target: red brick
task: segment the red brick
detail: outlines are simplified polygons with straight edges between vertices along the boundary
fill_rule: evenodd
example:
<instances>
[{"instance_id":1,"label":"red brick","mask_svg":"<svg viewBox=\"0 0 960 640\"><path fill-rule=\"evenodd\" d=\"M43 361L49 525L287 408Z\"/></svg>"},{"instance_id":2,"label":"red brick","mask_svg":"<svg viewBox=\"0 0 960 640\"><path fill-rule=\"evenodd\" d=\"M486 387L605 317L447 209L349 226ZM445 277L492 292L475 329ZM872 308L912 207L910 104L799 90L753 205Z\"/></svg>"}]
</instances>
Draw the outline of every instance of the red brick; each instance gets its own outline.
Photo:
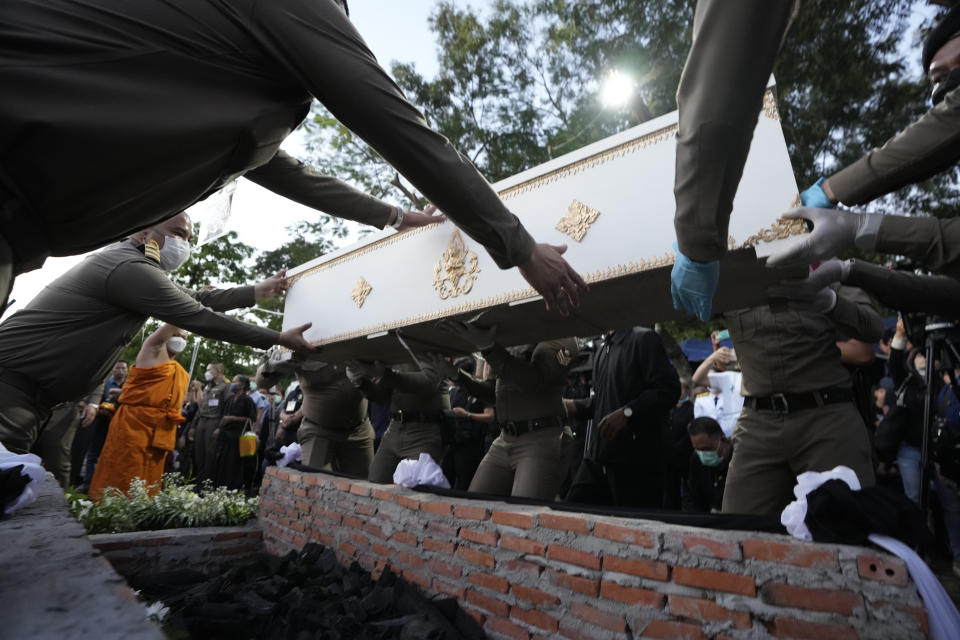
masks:
<instances>
[{"instance_id":1,"label":"red brick","mask_svg":"<svg viewBox=\"0 0 960 640\"><path fill-rule=\"evenodd\" d=\"M353 516L345 515L342 518L342 522L344 525L352 527L358 529L362 529L363 523L360 519Z\"/></svg>"},{"instance_id":2,"label":"red brick","mask_svg":"<svg viewBox=\"0 0 960 640\"><path fill-rule=\"evenodd\" d=\"M548 556L550 559L577 565L590 569L600 570L601 565L601 559L594 554L573 549L559 545L549 545L548 550Z\"/></svg>"},{"instance_id":3,"label":"red brick","mask_svg":"<svg viewBox=\"0 0 960 640\"><path fill-rule=\"evenodd\" d=\"M428 568L434 573L453 578L460 578L462 575L462 568L457 565L438 560L430 560L428 563Z\"/></svg>"},{"instance_id":4,"label":"red brick","mask_svg":"<svg viewBox=\"0 0 960 640\"><path fill-rule=\"evenodd\" d=\"M898 602L869 602L871 608L884 607L889 607L901 612L914 619L919 630L923 633L929 635L929 625L925 608L912 607Z\"/></svg>"},{"instance_id":5,"label":"red brick","mask_svg":"<svg viewBox=\"0 0 960 640\"><path fill-rule=\"evenodd\" d=\"M413 510L419 510L420 501L414 498L408 496L400 495L395 495L394 500L400 505Z\"/></svg>"},{"instance_id":6,"label":"red brick","mask_svg":"<svg viewBox=\"0 0 960 640\"><path fill-rule=\"evenodd\" d=\"M604 598L621 602L628 604L639 604L645 607L651 607L659 609L663 608L666 599L663 594L647 589L619 585L613 582L603 581L601 584L600 596Z\"/></svg>"},{"instance_id":7,"label":"red brick","mask_svg":"<svg viewBox=\"0 0 960 640\"><path fill-rule=\"evenodd\" d=\"M418 542L417 537L409 533L401 531L396 531L391 535L391 540L397 542L405 544L411 546L416 547Z\"/></svg>"},{"instance_id":8,"label":"red brick","mask_svg":"<svg viewBox=\"0 0 960 640\"><path fill-rule=\"evenodd\" d=\"M345 492L349 492L352 483L348 480L343 479L339 478L333 478L332 481L333 486L338 490Z\"/></svg>"},{"instance_id":9,"label":"red brick","mask_svg":"<svg viewBox=\"0 0 960 640\"><path fill-rule=\"evenodd\" d=\"M388 559L392 559L396 551L393 549L382 544L374 543L371 548L374 553Z\"/></svg>"},{"instance_id":10,"label":"red brick","mask_svg":"<svg viewBox=\"0 0 960 640\"><path fill-rule=\"evenodd\" d=\"M516 559L511 560L501 561L499 565L501 572L510 574L515 573L522 573L534 578L539 577L543 569L541 565L536 564L522 560Z\"/></svg>"},{"instance_id":11,"label":"red brick","mask_svg":"<svg viewBox=\"0 0 960 640\"><path fill-rule=\"evenodd\" d=\"M450 515L452 512L452 504L445 502L434 501L430 502L420 502L420 509L422 512L441 515Z\"/></svg>"},{"instance_id":12,"label":"red brick","mask_svg":"<svg viewBox=\"0 0 960 640\"><path fill-rule=\"evenodd\" d=\"M499 511L495 510L492 514L492 519L494 523L518 528L529 529L533 528L535 521L533 514L527 513Z\"/></svg>"},{"instance_id":13,"label":"red brick","mask_svg":"<svg viewBox=\"0 0 960 640\"><path fill-rule=\"evenodd\" d=\"M394 495L392 492L380 489L373 489L371 493L372 497L378 500L385 501L389 501L393 500Z\"/></svg>"},{"instance_id":14,"label":"red brick","mask_svg":"<svg viewBox=\"0 0 960 640\"><path fill-rule=\"evenodd\" d=\"M400 562L404 563L413 567L421 567L425 564L425 560L418 555L414 555L409 553L402 552L397 554L397 558Z\"/></svg>"},{"instance_id":15,"label":"red brick","mask_svg":"<svg viewBox=\"0 0 960 640\"><path fill-rule=\"evenodd\" d=\"M557 633L559 626L559 621L555 618L547 614L534 609L525 609L514 606L510 611L511 618L552 633Z\"/></svg>"},{"instance_id":16,"label":"red brick","mask_svg":"<svg viewBox=\"0 0 960 640\"><path fill-rule=\"evenodd\" d=\"M541 513L538 518L538 525L543 527L583 534L589 534L590 530L589 522L582 516L574 517L552 513Z\"/></svg>"},{"instance_id":17,"label":"red brick","mask_svg":"<svg viewBox=\"0 0 960 640\"><path fill-rule=\"evenodd\" d=\"M507 617L509 612L509 605L501 601L484 595L470 588L467 592L467 601L471 604L479 607L489 612L502 617Z\"/></svg>"},{"instance_id":18,"label":"red brick","mask_svg":"<svg viewBox=\"0 0 960 640\"><path fill-rule=\"evenodd\" d=\"M669 612L675 616L704 621L732 622L735 629L747 629L752 626L750 613L741 611L732 611L725 608L712 601L676 595L669 595Z\"/></svg>"},{"instance_id":19,"label":"red brick","mask_svg":"<svg viewBox=\"0 0 960 640\"><path fill-rule=\"evenodd\" d=\"M667 620L653 620L643 630L642 637L649 638L656 638L678 640L707 640L708 637L698 625Z\"/></svg>"},{"instance_id":20,"label":"red brick","mask_svg":"<svg viewBox=\"0 0 960 640\"><path fill-rule=\"evenodd\" d=\"M490 510L484 507L465 505L454 505L454 516L460 519L477 520L481 521L489 519L491 514Z\"/></svg>"},{"instance_id":21,"label":"red brick","mask_svg":"<svg viewBox=\"0 0 960 640\"><path fill-rule=\"evenodd\" d=\"M627 628L625 618L621 615L617 615L606 612L589 605L581 603L571 603L570 608L571 613L580 619L608 630L620 633L625 632Z\"/></svg>"},{"instance_id":22,"label":"red brick","mask_svg":"<svg viewBox=\"0 0 960 640\"><path fill-rule=\"evenodd\" d=\"M495 565L495 560L493 555L475 550L468 547L464 547L460 546L455 554L460 557L469 562L493 568Z\"/></svg>"},{"instance_id":23,"label":"red brick","mask_svg":"<svg viewBox=\"0 0 960 640\"><path fill-rule=\"evenodd\" d=\"M640 558L622 558L615 556L604 555L603 560L603 569L606 571L618 572L661 581L668 581L670 574L670 567L666 563Z\"/></svg>"},{"instance_id":24,"label":"red brick","mask_svg":"<svg viewBox=\"0 0 960 640\"><path fill-rule=\"evenodd\" d=\"M357 550L354 546L346 542L342 542L339 546L340 551L352 558L356 556Z\"/></svg>"},{"instance_id":25,"label":"red brick","mask_svg":"<svg viewBox=\"0 0 960 640\"><path fill-rule=\"evenodd\" d=\"M542 556L546 556L546 546L542 543L536 541L518 537L503 535L500 540L500 544L502 548L510 550L519 551L523 553Z\"/></svg>"},{"instance_id":26,"label":"red brick","mask_svg":"<svg viewBox=\"0 0 960 640\"><path fill-rule=\"evenodd\" d=\"M305 497L307 496L307 488L300 486L296 486L298 487L294 487L293 492L292 492L294 496Z\"/></svg>"},{"instance_id":27,"label":"red brick","mask_svg":"<svg viewBox=\"0 0 960 640\"><path fill-rule=\"evenodd\" d=\"M852 626L843 624L813 622L782 616L776 616L769 632L776 637L785 637L800 640L822 640L826 638L833 640L857 640L859 636Z\"/></svg>"},{"instance_id":28,"label":"red brick","mask_svg":"<svg viewBox=\"0 0 960 640\"><path fill-rule=\"evenodd\" d=\"M521 585L512 585L512 592L517 598L525 600L539 606L549 606L558 604L561 601L556 596L537 589Z\"/></svg>"},{"instance_id":29,"label":"red brick","mask_svg":"<svg viewBox=\"0 0 960 640\"><path fill-rule=\"evenodd\" d=\"M460 532L460 537L469 541L490 546L496 546L500 535L494 531L482 531L465 527L461 527Z\"/></svg>"},{"instance_id":30,"label":"red brick","mask_svg":"<svg viewBox=\"0 0 960 640\"><path fill-rule=\"evenodd\" d=\"M431 578L424 576L419 573L408 569L403 569L402 575L404 579L417 585L424 589L429 589L431 585Z\"/></svg>"},{"instance_id":31,"label":"red brick","mask_svg":"<svg viewBox=\"0 0 960 640\"><path fill-rule=\"evenodd\" d=\"M764 561L835 571L839 570L837 552L806 544L750 539L745 539L743 543L744 557Z\"/></svg>"},{"instance_id":32,"label":"red brick","mask_svg":"<svg viewBox=\"0 0 960 640\"><path fill-rule=\"evenodd\" d=\"M246 537L247 532L243 531L239 531L235 532L224 532L215 534L213 538L214 541L220 541L233 539Z\"/></svg>"},{"instance_id":33,"label":"red brick","mask_svg":"<svg viewBox=\"0 0 960 640\"><path fill-rule=\"evenodd\" d=\"M827 589L815 589L779 583L766 583L761 590L762 601L772 605L782 607L791 607L819 611L838 613L847 616L853 615L854 611L863 606L862 596L850 591Z\"/></svg>"},{"instance_id":34,"label":"red brick","mask_svg":"<svg viewBox=\"0 0 960 640\"><path fill-rule=\"evenodd\" d=\"M476 573L469 576L469 581L473 584L493 590L505 593L509 592L509 584L506 579L486 573Z\"/></svg>"},{"instance_id":35,"label":"red brick","mask_svg":"<svg viewBox=\"0 0 960 640\"><path fill-rule=\"evenodd\" d=\"M655 547L655 539L649 532L602 522L596 522L593 531L594 536L618 542L627 543L649 548Z\"/></svg>"},{"instance_id":36,"label":"red brick","mask_svg":"<svg viewBox=\"0 0 960 640\"><path fill-rule=\"evenodd\" d=\"M348 535L350 539L357 547L364 548L368 547L370 544L367 538L362 534L358 532L353 532Z\"/></svg>"},{"instance_id":37,"label":"red brick","mask_svg":"<svg viewBox=\"0 0 960 640\"><path fill-rule=\"evenodd\" d=\"M678 584L745 595L752 597L756 595L756 588L754 578L750 576L745 576L712 569L701 569L678 566L673 570L673 580Z\"/></svg>"},{"instance_id":38,"label":"red brick","mask_svg":"<svg viewBox=\"0 0 960 640\"><path fill-rule=\"evenodd\" d=\"M432 584L432 588L436 591L460 600L465 599L465 589L463 586L445 581L438 578L434 578Z\"/></svg>"},{"instance_id":39,"label":"red brick","mask_svg":"<svg viewBox=\"0 0 960 640\"><path fill-rule=\"evenodd\" d=\"M351 494L363 497L368 497L370 494L370 487L362 484L356 483L352 483L350 486L349 491Z\"/></svg>"},{"instance_id":40,"label":"red brick","mask_svg":"<svg viewBox=\"0 0 960 640\"><path fill-rule=\"evenodd\" d=\"M302 522L298 521L294 521L289 523L289 527L294 530L300 533L306 533L306 525ZM154 541L150 541L151 545L147 545L141 542L141 546L150 546L163 544L162 542Z\"/></svg>"},{"instance_id":41,"label":"red brick","mask_svg":"<svg viewBox=\"0 0 960 640\"><path fill-rule=\"evenodd\" d=\"M530 632L526 629L508 620L501 618L492 617L487 619L484 628L517 640L528 640L530 636Z\"/></svg>"},{"instance_id":42,"label":"red brick","mask_svg":"<svg viewBox=\"0 0 960 640\"><path fill-rule=\"evenodd\" d=\"M456 548L456 543L444 541L431 538L424 538L422 545L425 551L434 551L449 554L453 554Z\"/></svg>"},{"instance_id":43,"label":"red brick","mask_svg":"<svg viewBox=\"0 0 960 640\"><path fill-rule=\"evenodd\" d=\"M375 524L369 522L364 525L363 530L368 533L372 535L386 541L387 537L384 533L380 527Z\"/></svg>"},{"instance_id":44,"label":"red brick","mask_svg":"<svg viewBox=\"0 0 960 640\"><path fill-rule=\"evenodd\" d=\"M308 474L303 477L303 482L308 485L317 486L321 486L322 482L322 476L315 474ZM267 478L264 478L264 481L261 486L267 483L266 482Z\"/></svg>"},{"instance_id":45,"label":"red brick","mask_svg":"<svg viewBox=\"0 0 960 640\"><path fill-rule=\"evenodd\" d=\"M589 578L580 576L576 576L550 569L550 576L555 585L561 586L580 593L595 597L599 596L600 586L600 580L597 578Z\"/></svg>"},{"instance_id":46,"label":"red brick","mask_svg":"<svg viewBox=\"0 0 960 640\"><path fill-rule=\"evenodd\" d=\"M461 608L469 615L475 619L478 624L482 627L484 626L486 619L486 615L482 612L471 607L463 606L461 603Z\"/></svg>"},{"instance_id":47,"label":"red brick","mask_svg":"<svg viewBox=\"0 0 960 640\"><path fill-rule=\"evenodd\" d=\"M683 536L682 541L684 549L688 552L697 555L726 559L740 560L742 557L740 546L738 542L725 542L702 536Z\"/></svg>"},{"instance_id":48,"label":"red brick","mask_svg":"<svg viewBox=\"0 0 960 640\"><path fill-rule=\"evenodd\" d=\"M373 506L365 504L355 504L352 510L356 513L366 516L372 516L376 513L376 509Z\"/></svg>"},{"instance_id":49,"label":"red brick","mask_svg":"<svg viewBox=\"0 0 960 640\"><path fill-rule=\"evenodd\" d=\"M341 524L343 517L340 513L330 510L325 509L323 512L323 516L329 520L336 524Z\"/></svg>"},{"instance_id":50,"label":"red brick","mask_svg":"<svg viewBox=\"0 0 960 640\"><path fill-rule=\"evenodd\" d=\"M433 533L439 535L451 538L455 538L458 536L459 526L446 524L441 522L433 521L427 524L427 529Z\"/></svg>"},{"instance_id":51,"label":"red brick","mask_svg":"<svg viewBox=\"0 0 960 640\"><path fill-rule=\"evenodd\" d=\"M327 546L331 546L334 544L334 540L332 536L318 531L311 531L309 534L310 539L317 541Z\"/></svg>"},{"instance_id":52,"label":"red brick","mask_svg":"<svg viewBox=\"0 0 960 640\"><path fill-rule=\"evenodd\" d=\"M894 557L864 554L857 557L857 565L858 573L861 578L904 587L908 582L908 573L904 562Z\"/></svg>"}]
</instances>

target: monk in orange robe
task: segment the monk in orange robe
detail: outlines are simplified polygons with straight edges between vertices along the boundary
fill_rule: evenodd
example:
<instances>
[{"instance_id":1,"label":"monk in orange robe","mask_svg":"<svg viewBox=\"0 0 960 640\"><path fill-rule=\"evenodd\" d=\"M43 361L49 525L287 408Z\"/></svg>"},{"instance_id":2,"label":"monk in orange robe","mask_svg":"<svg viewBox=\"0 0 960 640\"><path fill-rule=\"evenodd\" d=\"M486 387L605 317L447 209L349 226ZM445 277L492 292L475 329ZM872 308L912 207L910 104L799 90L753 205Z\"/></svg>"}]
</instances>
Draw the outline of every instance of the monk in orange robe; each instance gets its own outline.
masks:
<instances>
[{"instance_id":1,"label":"monk in orange robe","mask_svg":"<svg viewBox=\"0 0 960 640\"><path fill-rule=\"evenodd\" d=\"M146 339L131 370L119 400L120 405L110 424L108 435L90 486L89 495L94 501L99 501L105 487L115 487L126 492L134 478L140 477L147 486L161 482L166 455L175 448L177 425L185 420L180 412L189 381L188 373L174 358L186 345L186 332L172 325L164 324Z\"/></svg>"}]
</instances>

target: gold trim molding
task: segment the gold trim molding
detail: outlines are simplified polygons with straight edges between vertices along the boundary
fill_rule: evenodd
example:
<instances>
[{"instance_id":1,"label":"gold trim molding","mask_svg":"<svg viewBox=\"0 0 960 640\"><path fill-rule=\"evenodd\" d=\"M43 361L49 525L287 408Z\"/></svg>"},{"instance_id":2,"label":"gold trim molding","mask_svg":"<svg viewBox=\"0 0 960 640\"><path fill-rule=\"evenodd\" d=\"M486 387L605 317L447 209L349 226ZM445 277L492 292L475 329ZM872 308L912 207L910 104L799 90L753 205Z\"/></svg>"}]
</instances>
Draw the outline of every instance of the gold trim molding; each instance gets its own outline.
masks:
<instances>
[{"instance_id":1,"label":"gold trim molding","mask_svg":"<svg viewBox=\"0 0 960 640\"><path fill-rule=\"evenodd\" d=\"M762 110L765 116L780 122L780 117L776 100L773 94L772 90L767 90L763 96Z\"/></svg>"},{"instance_id":2,"label":"gold trim molding","mask_svg":"<svg viewBox=\"0 0 960 640\"><path fill-rule=\"evenodd\" d=\"M555 228L578 242L582 241L591 225L595 222L600 214L599 211L575 199L569 206L565 214L557 224Z\"/></svg>"},{"instance_id":3,"label":"gold trim molding","mask_svg":"<svg viewBox=\"0 0 960 640\"><path fill-rule=\"evenodd\" d=\"M351 297L358 308L362 308L367 298L372 291L372 287L364 277L361 277L357 282L355 287L351 293Z\"/></svg>"},{"instance_id":4,"label":"gold trim molding","mask_svg":"<svg viewBox=\"0 0 960 640\"><path fill-rule=\"evenodd\" d=\"M468 294L472 289L473 285L480 270L476 253L468 249L459 229L455 229L446 248L434 268L434 277L433 286L442 300Z\"/></svg>"}]
</instances>

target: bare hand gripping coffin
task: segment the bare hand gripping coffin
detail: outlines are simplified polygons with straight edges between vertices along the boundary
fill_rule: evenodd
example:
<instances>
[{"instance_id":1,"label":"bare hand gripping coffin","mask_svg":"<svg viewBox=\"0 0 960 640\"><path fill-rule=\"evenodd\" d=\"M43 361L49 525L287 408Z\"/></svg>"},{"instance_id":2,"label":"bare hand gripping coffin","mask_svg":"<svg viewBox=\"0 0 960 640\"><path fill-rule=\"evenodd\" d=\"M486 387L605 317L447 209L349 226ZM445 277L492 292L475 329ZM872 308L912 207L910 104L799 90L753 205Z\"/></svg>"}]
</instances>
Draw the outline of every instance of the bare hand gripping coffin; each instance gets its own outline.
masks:
<instances>
[{"instance_id":1,"label":"bare hand gripping coffin","mask_svg":"<svg viewBox=\"0 0 960 640\"><path fill-rule=\"evenodd\" d=\"M576 335L596 335L604 330L682 317L671 306L668 276L672 262L676 115L675 111L494 184L496 191L538 241L569 245L566 257L592 287L580 306L568 319L548 311L516 269L501 271L479 245L449 222L398 234L388 231L289 271L295 282L287 294L283 329L313 321L306 337L324 347L324 359L360 358L396 361L408 358L394 333L398 331L412 348L458 352L466 346L434 327L435 321L445 317L470 317L484 311L483 322L498 324L498 342L516 344ZM803 232L802 220L787 225L776 217L799 202L799 196L772 93L767 92L731 217L729 245L732 250L724 260L714 312L764 303L766 285L795 272L765 269L758 261L753 247Z\"/></svg>"}]
</instances>

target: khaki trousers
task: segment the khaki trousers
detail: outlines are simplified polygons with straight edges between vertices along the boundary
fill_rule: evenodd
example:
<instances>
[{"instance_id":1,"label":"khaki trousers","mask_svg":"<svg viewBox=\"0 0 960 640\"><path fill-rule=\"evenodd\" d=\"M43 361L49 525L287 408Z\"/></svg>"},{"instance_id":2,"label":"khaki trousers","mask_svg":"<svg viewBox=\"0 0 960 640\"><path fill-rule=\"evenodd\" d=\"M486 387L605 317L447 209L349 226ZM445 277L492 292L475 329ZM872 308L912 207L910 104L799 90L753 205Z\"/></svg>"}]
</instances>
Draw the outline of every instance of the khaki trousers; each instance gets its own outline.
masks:
<instances>
[{"instance_id":1,"label":"khaki trousers","mask_svg":"<svg viewBox=\"0 0 960 640\"><path fill-rule=\"evenodd\" d=\"M568 472L569 461L573 451L573 435L568 427L555 427L513 436L503 433L495 439L479 466L469 487L470 492L533 498L547 500L554 500Z\"/></svg>"},{"instance_id":2,"label":"khaki trousers","mask_svg":"<svg viewBox=\"0 0 960 640\"><path fill-rule=\"evenodd\" d=\"M369 480L380 483L392 483L397 464L404 459L417 459L421 453L428 453L439 465L443 452L440 426L436 424L418 423L403 424L392 422L383 436L370 467Z\"/></svg>"},{"instance_id":3,"label":"khaki trousers","mask_svg":"<svg viewBox=\"0 0 960 640\"><path fill-rule=\"evenodd\" d=\"M775 412L744 407L733 433L734 451L726 481L722 511L726 513L740 513L778 517L785 506L791 502L797 475L808 471L821 472L830 470L839 465L847 466L856 473L863 487L873 486L875 480L868 433L854 403L841 403L782 415Z\"/></svg>"},{"instance_id":4,"label":"khaki trousers","mask_svg":"<svg viewBox=\"0 0 960 640\"><path fill-rule=\"evenodd\" d=\"M62 488L66 488L70 482L72 464L71 455L72 444L80 421L81 414L76 403L69 403L55 408L42 431L39 438L33 448L33 452L41 457L45 469L53 474Z\"/></svg>"},{"instance_id":5,"label":"khaki trousers","mask_svg":"<svg viewBox=\"0 0 960 640\"><path fill-rule=\"evenodd\" d=\"M351 429L344 431L337 431L323 428L304 417L297 432L297 439L301 446L302 463L312 468L337 471L366 479L371 464L374 458L374 450L373 445L375 433L369 421L365 420Z\"/></svg>"},{"instance_id":6,"label":"khaki trousers","mask_svg":"<svg viewBox=\"0 0 960 640\"><path fill-rule=\"evenodd\" d=\"M35 401L17 388L0 381L0 441L6 449L14 453L21 454L29 453L38 440L43 425L46 421L46 416L41 415L36 408Z\"/></svg>"}]
</instances>

